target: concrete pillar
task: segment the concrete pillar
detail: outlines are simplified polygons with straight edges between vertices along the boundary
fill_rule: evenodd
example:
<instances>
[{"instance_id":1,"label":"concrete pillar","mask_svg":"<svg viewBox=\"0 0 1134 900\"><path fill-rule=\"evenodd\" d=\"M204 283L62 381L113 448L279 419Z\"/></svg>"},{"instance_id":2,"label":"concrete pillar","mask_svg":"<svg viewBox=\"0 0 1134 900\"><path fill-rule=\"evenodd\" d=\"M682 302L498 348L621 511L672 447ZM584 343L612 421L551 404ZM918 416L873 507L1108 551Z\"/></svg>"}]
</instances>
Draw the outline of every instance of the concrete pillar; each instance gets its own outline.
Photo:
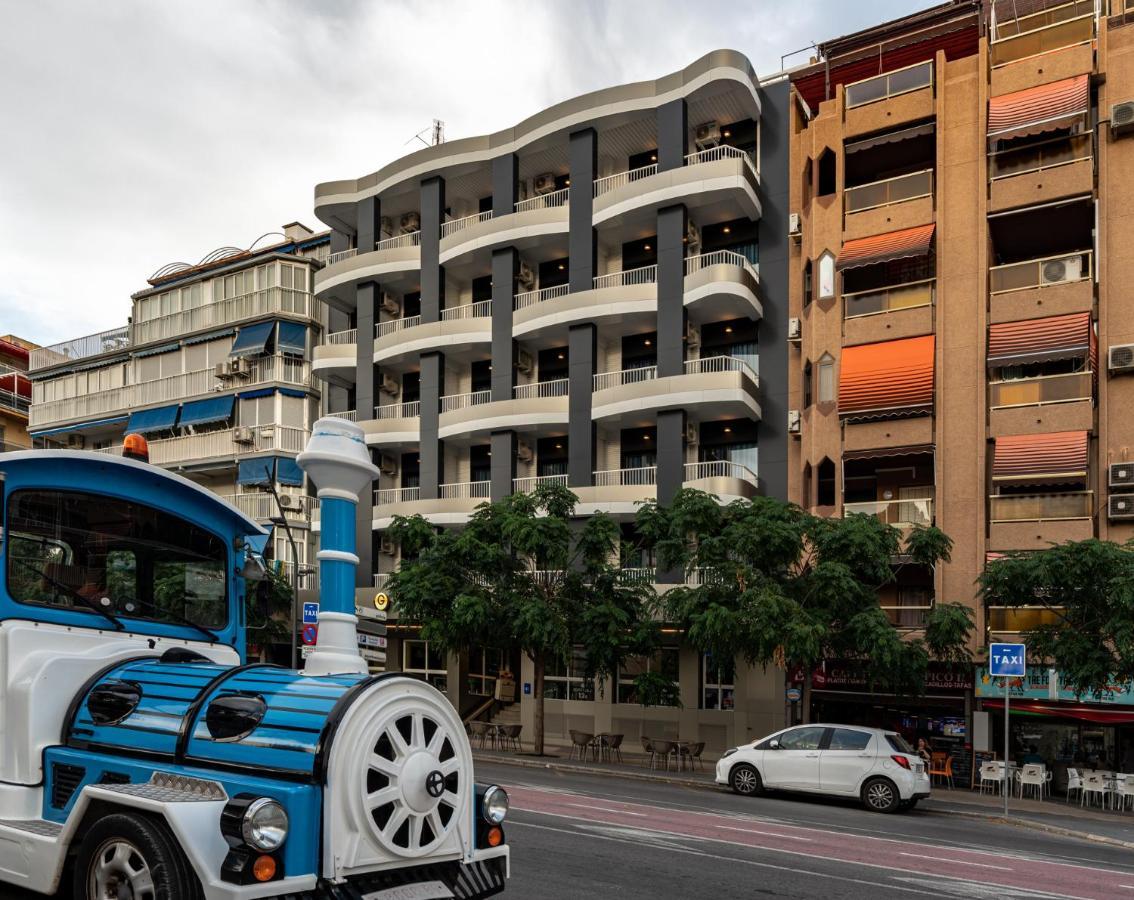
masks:
<instances>
[{"instance_id":1,"label":"concrete pillar","mask_svg":"<svg viewBox=\"0 0 1134 900\"><path fill-rule=\"evenodd\" d=\"M431 177L422 181L420 193L421 243L421 320L423 324L438 322L445 302L445 273L439 261L440 228L444 219L445 197L445 183L442 177Z\"/></svg>"},{"instance_id":2,"label":"concrete pillar","mask_svg":"<svg viewBox=\"0 0 1134 900\"><path fill-rule=\"evenodd\" d=\"M517 201L518 173L518 157L514 154L506 154L499 157L494 158L492 162L492 190L493 212L494 218L512 214Z\"/></svg>"},{"instance_id":3,"label":"concrete pillar","mask_svg":"<svg viewBox=\"0 0 1134 900\"><path fill-rule=\"evenodd\" d=\"M685 99L676 99L660 106L657 112L658 171L662 172L683 167L687 151L688 131L688 122L687 105Z\"/></svg>"},{"instance_id":4,"label":"concrete pillar","mask_svg":"<svg viewBox=\"0 0 1134 900\"><path fill-rule=\"evenodd\" d=\"M492 257L492 340L491 347L492 369L491 389L493 401L507 401L512 399L515 380L513 328L513 298L520 257L513 247L494 250Z\"/></svg>"},{"instance_id":5,"label":"concrete pillar","mask_svg":"<svg viewBox=\"0 0 1134 900\"><path fill-rule=\"evenodd\" d=\"M568 485L572 487L589 486L593 484L593 474L595 467L595 429L592 417L592 392L597 356L597 331L595 325L587 323L570 327L568 338L569 419L568 426Z\"/></svg>"},{"instance_id":6,"label":"concrete pillar","mask_svg":"<svg viewBox=\"0 0 1134 900\"><path fill-rule=\"evenodd\" d=\"M592 127L571 134L569 140L569 164L571 185L569 211L569 288L572 293L591 290L597 267L597 235L592 225L593 213L593 198L592 185L597 173L597 134Z\"/></svg>"},{"instance_id":7,"label":"concrete pillar","mask_svg":"<svg viewBox=\"0 0 1134 900\"><path fill-rule=\"evenodd\" d=\"M496 502L513 493L513 483L516 476L516 454L517 436L514 430L492 432L490 437L491 455L491 501Z\"/></svg>"},{"instance_id":8,"label":"concrete pillar","mask_svg":"<svg viewBox=\"0 0 1134 900\"><path fill-rule=\"evenodd\" d=\"M359 254L372 251L379 238L380 232L380 200L374 195L358 202L357 245Z\"/></svg>"},{"instance_id":9,"label":"concrete pillar","mask_svg":"<svg viewBox=\"0 0 1134 900\"><path fill-rule=\"evenodd\" d=\"M440 485L444 477L444 446L438 436L439 428L440 399L444 392L445 355L439 352L431 352L420 355L420 499L438 499Z\"/></svg>"},{"instance_id":10,"label":"concrete pillar","mask_svg":"<svg viewBox=\"0 0 1134 900\"><path fill-rule=\"evenodd\" d=\"M684 306L684 271L686 223L687 216L684 204L660 208L657 221L657 295L658 301L657 324L657 365L659 378L684 374L684 342L686 317Z\"/></svg>"}]
</instances>

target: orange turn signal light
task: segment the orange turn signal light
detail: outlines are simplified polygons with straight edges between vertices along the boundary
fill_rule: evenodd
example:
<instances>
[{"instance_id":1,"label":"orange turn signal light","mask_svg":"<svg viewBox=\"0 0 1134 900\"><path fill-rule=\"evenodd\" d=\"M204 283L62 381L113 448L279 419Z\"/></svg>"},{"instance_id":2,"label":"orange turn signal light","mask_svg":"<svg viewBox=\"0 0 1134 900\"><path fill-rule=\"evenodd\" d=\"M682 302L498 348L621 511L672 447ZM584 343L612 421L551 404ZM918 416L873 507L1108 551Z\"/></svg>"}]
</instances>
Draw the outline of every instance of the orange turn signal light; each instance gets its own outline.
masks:
<instances>
[{"instance_id":1,"label":"orange turn signal light","mask_svg":"<svg viewBox=\"0 0 1134 900\"><path fill-rule=\"evenodd\" d=\"M504 837L502 829L498 826L492 826L487 833L487 842L489 846L494 848L500 846L503 842Z\"/></svg>"},{"instance_id":2,"label":"orange turn signal light","mask_svg":"<svg viewBox=\"0 0 1134 900\"><path fill-rule=\"evenodd\" d=\"M266 882L271 880L275 877L277 870L277 865L275 859L269 855L261 855L254 862L252 871L256 880L260 882Z\"/></svg>"},{"instance_id":3,"label":"orange turn signal light","mask_svg":"<svg viewBox=\"0 0 1134 900\"><path fill-rule=\"evenodd\" d=\"M141 435L132 433L125 436L123 444L123 457L133 459L145 462L149 462L148 444L145 438Z\"/></svg>"}]
</instances>

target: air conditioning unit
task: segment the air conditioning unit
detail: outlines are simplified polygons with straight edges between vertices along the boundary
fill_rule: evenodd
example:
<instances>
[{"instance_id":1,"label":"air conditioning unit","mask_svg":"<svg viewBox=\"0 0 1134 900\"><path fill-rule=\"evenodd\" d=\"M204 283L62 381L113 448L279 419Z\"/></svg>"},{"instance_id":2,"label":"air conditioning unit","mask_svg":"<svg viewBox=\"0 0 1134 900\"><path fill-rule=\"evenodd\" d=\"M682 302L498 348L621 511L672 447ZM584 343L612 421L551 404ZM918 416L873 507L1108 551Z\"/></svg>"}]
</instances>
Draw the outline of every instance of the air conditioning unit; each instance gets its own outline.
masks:
<instances>
[{"instance_id":1,"label":"air conditioning unit","mask_svg":"<svg viewBox=\"0 0 1134 900\"><path fill-rule=\"evenodd\" d=\"M383 374L381 378L380 387L380 391L395 397L400 391L400 385L398 381L388 374Z\"/></svg>"},{"instance_id":2,"label":"air conditioning unit","mask_svg":"<svg viewBox=\"0 0 1134 900\"><path fill-rule=\"evenodd\" d=\"M791 237L798 239L802 237L802 228L801 217L799 213L794 212L789 214L788 232Z\"/></svg>"},{"instance_id":3,"label":"air conditioning unit","mask_svg":"<svg viewBox=\"0 0 1134 900\"><path fill-rule=\"evenodd\" d=\"M1134 101L1125 101L1111 106L1110 127L1112 136L1118 136L1134 130Z\"/></svg>"},{"instance_id":4,"label":"air conditioning unit","mask_svg":"<svg viewBox=\"0 0 1134 900\"><path fill-rule=\"evenodd\" d=\"M394 540L389 537L383 536L380 541L380 552L389 556L396 556L397 550L397 546Z\"/></svg>"},{"instance_id":5,"label":"air conditioning unit","mask_svg":"<svg viewBox=\"0 0 1134 900\"><path fill-rule=\"evenodd\" d=\"M217 363L214 370L216 379L227 380L232 377L231 362L226 360Z\"/></svg>"},{"instance_id":6,"label":"air conditioning unit","mask_svg":"<svg viewBox=\"0 0 1134 900\"><path fill-rule=\"evenodd\" d=\"M387 216L382 216L380 219L380 237L383 239L388 238L393 236L393 224L391 218Z\"/></svg>"},{"instance_id":7,"label":"air conditioning unit","mask_svg":"<svg viewBox=\"0 0 1134 900\"><path fill-rule=\"evenodd\" d=\"M687 226L686 243L690 256L699 253L701 245L701 236L700 231L696 224L691 220L687 220Z\"/></svg>"},{"instance_id":8,"label":"air conditioning unit","mask_svg":"<svg viewBox=\"0 0 1134 900\"><path fill-rule=\"evenodd\" d=\"M535 273L529 264L521 260L518 267L517 281L520 286L527 290L533 289L535 285Z\"/></svg>"},{"instance_id":9,"label":"air conditioning unit","mask_svg":"<svg viewBox=\"0 0 1134 900\"><path fill-rule=\"evenodd\" d=\"M787 425L789 434L801 434L801 415L799 409L788 410L788 420Z\"/></svg>"},{"instance_id":10,"label":"air conditioning unit","mask_svg":"<svg viewBox=\"0 0 1134 900\"><path fill-rule=\"evenodd\" d=\"M1134 494L1113 494L1108 497L1108 519L1113 520L1119 520L1134 519Z\"/></svg>"},{"instance_id":11,"label":"air conditioning unit","mask_svg":"<svg viewBox=\"0 0 1134 900\"><path fill-rule=\"evenodd\" d=\"M700 346L700 336L696 329L692 323L687 322L685 330L685 341L689 349L694 349Z\"/></svg>"},{"instance_id":12,"label":"air conditioning unit","mask_svg":"<svg viewBox=\"0 0 1134 900\"><path fill-rule=\"evenodd\" d=\"M543 173L534 177L533 182L533 190L536 195L544 195L556 191L555 183L556 181L554 173Z\"/></svg>"},{"instance_id":13,"label":"air conditioning unit","mask_svg":"<svg viewBox=\"0 0 1134 900\"><path fill-rule=\"evenodd\" d=\"M392 293L382 292L381 309L390 315L396 317L400 315L401 311L401 307L397 298Z\"/></svg>"},{"instance_id":14,"label":"air conditioning unit","mask_svg":"<svg viewBox=\"0 0 1134 900\"><path fill-rule=\"evenodd\" d=\"M1108 486L1112 489L1134 489L1134 462L1121 462L1110 464L1108 468Z\"/></svg>"},{"instance_id":15,"label":"air conditioning unit","mask_svg":"<svg viewBox=\"0 0 1134 900\"><path fill-rule=\"evenodd\" d=\"M523 349L518 349L516 359L516 367L521 373L530 375L534 371L535 365L535 361L533 356L530 352Z\"/></svg>"},{"instance_id":16,"label":"air conditioning unit","mask_svg":"<svg viewBox=\"0 0 1134 900\"><path fill-rule=\"evenodd\" d=\"M421 225L420 215L417 211L404 214L400 220L400 229L402 234L409 234L415 232L420 231Z\"/></svg>"},{"instance_id":17,"label":"air conditioning unit","mask_svg":"<svg viewBox=\"0 0 1134 900\"><path fill-rule=\"evenodd\" d=\"M247 426L238 426L233 429L232 436L233 443L246 444L253 444L255 439L253 429Z\"/></svg>"},{"instance_id":18,"label":"air conditioning unit","mask_svg":"<svg viewBox=\"0 0 1134 900\"><path fill-rule=\"evenodd\" d=\"M802 323L800 318L796 317L791 317L788 321L788 340L795 342L801 341L802 335Z\"/></svg>"},{"instance_id":19,"label":"air conditioning unit","mask_svg":"<svg viewBox=\"0 0 1134 900\"><path fill-rule=\"evenodd\" d=\"M699 426L695 423L687 423L685 429L685 444L688 446L696 446L699 441Z\"/></svg>"},{"instance_id":20,"label":"air conditioning unit","mask_svg":"<svg viewBox=\"0 0 1134 900\"><path fill-rule=\"evenodd\" d=\"M1111 345L1108 350L1108 369L1112 375L1134 371L1134 344L1122 344L1120 345Z\"/></svg>"},{"instance_id":21,"label":"air conditioning unit","mask_svg":"<svg viewBox=\"0 0 1134 900\"><path fill-rule=\"evenodd\" d=\"M245 378L249 377L251 373L251 361L246 357L238 357L230 361L230 371L233 376Z\"/></svg>"},{"instance_id":22,"label":"air conditioning unit","mask_svg":"<svg viewBox=\"0 0 1134 900\"><path fill-rule=\"evenodd\" d=\"M714 120L698 125L695 130L695 144L698 150L703 150L713 148L719 146L721 142L721 130L718 122Z\"/></svg>"},{"instance_id":23,"label":"air conditioning unit","mask_svg":"<svg viewBox=\"0 0 1134 900\"><path fill-rule=\"evenodd\" d=\"M527 463L532 461L534 457L533 451L529 445L521 440L517 442L516 454L519 461Z\"/></svg>"},{"instance_id":24,"label":"air conditioning unit","mask_svg":"<svg viewBox=\"0 0 1134 900\"><path fill-rule=\"evenodd\" d=\"M297 509L300 504L299 497L286 493L277 493L279 507L282 509Z\"/></svg>"},{"instance_id":25,"label":"air conditioning unit","mask_svg":"<svg viewBox=\"0 0 1134 900\"><path fill-rule=\"evenodd\" d=\"M1054 259L1044 263L1041 269L1041 284L1049 285L1080 280L1082 276L1082 257L1077 255L1058 259Z\"/></svg>"},{"instance_id":26,"label":"air conditioning unit","mask_svg":"<svg viewBox=\"0 0 1134 900\"><path fill-rule=\"evenodd\" d=\"M396 458L390 455L382 454L380 460L380 471L384 474L391 476L396 475L398 470L398 463Z\"/></svg>"}]
</instances>

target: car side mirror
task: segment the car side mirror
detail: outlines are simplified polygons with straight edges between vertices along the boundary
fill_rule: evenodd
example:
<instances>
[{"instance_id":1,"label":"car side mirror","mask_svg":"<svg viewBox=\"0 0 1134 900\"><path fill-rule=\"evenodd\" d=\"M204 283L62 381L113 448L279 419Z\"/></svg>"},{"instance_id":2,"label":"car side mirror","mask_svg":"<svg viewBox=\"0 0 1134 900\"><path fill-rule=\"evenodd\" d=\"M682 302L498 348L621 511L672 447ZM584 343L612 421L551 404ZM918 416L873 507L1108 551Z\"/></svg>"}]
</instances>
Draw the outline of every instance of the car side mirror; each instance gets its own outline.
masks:
<instances>
[{"instance_id":1,"label":"car side mirror","mask_svg":"<svg viewBox=\"0 0 1134 900\"><path fill-rule=\"evenodd\" d=\"M778 740L772 740L769 744L769 748L773 750L781 750L781 745Z\"/></svg>"}]
</instances>

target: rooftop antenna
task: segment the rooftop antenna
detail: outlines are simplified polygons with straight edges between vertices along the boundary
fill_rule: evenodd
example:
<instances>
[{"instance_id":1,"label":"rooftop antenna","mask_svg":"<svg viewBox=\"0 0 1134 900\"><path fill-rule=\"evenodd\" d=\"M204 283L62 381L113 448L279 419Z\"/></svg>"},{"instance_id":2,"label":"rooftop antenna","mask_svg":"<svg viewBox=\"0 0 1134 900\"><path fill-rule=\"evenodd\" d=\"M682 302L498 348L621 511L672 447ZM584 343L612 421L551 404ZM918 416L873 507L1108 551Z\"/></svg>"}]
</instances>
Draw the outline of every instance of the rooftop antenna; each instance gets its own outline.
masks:
<instances>
[{"instance_id":1,"label":"rooftop antenna","mask_svg":"<svg viewBox=\"0 0 1134 900\"><path fill-rule=\"evenodd\" d=\"M436 146L445 142L444 131L444 122L438 119L434 119L430 127L423 129L406 141L406 145L416 140L427 146ZM427 131L431 133L428 141L424 136Z\"/></svg>"}]
</instances>

